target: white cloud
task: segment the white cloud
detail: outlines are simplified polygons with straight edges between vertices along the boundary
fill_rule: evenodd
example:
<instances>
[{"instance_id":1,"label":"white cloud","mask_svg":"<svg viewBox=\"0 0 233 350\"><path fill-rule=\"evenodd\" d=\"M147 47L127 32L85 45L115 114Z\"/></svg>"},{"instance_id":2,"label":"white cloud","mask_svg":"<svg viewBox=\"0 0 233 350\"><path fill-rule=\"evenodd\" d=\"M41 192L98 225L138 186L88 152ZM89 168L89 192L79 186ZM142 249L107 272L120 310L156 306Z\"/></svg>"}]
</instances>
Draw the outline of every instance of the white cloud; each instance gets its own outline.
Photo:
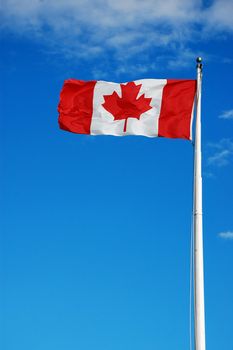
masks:
<instances>
[{"instance_id":1,"label":"white cloud","mask_svg":"<svg viewBox=\"0 0 233 350\"><path fill-rule=\"evenodd\" d=\"M229 139L223 139L216 143L209 143L208 146L211 147L214 152L213 154L209 156L207 160L207 164L210 166L215 166L220 167L225 166L229 164L233 156L233 141Z\"/></svg>"},{"instance_id":2,"label":"white cloud","mask_svg":"<svg viewBox=\"0 0 233 350\"><path fill-rule=\"evenodd\" d=\"M208 159L208 164L211 165L224 166L228 164L229 162L229 155L232 153L228 150L222 150L218 152L216 152L212 157L211 155Z\"/></svg>"},{"instance_id":3,"label":"white cloud","mask_svg":"<svg viewBox=\"0 0 233 350\"><path fill-rule=\"evenodd\" d=\"M220 238L228 240L233 240L233 231L227 231L225 232L220 232L218 235Z\"/></svg>"},{"instance_id":4,"label":"white cloud","mask_svg":"<svg viewBox=\"0 0 233 350\"><path fill-rule=\"evenodd\" d=\"M227 110L222 113L219 117L219 118L224 119L229 119L227 120L232 119L233 119L233 109L229 110Z\"/></svg>"},{"instance_id":5,"label":"white cloud","mask_svg":"<svg viewBox=\"0 0 233 350\"><path fill-rule=\"evenodd\" d=\"M205 171L203 173L204 178L205 177L211 179L215 178L215 175L211 172L207 171L209 172Z\"/></svg>"},{"instance_id":6,"label":"white cloud","mask_svg":"<svg viewBox=\"0 0 233 350\"><path fill-rule=\"evenodd\" d=\"M106 50L110 51L112 61L124 62L140 55L141 64L146 67L147 57L143 54L149 51L151 47L165 49L169 52L167 63L168 67L172 69L178 66L187 66L188 62L192 61L196 54L187 48L188 42L195 41L197 36L201 38L202 32L206 31L213 36L216 31L233 32L231 16L232 0L214 0L209 8L204 8L201 0L143 0L91 0L60 0L56 1L34 0L3 0L0 17L1 27L47 44L53 52L61 52L68 58L96 59L95 57L104 57ZM220 5L224 2L224 6Z\"/></svg>"},{"instance_id":7,"label":"white cloud","mask_svg":"<svg viewBox=\"0 0 233 350\"><path fill-rule=\"evenodd\" d=\"M87 23L91 26L100 26L103 28L114 28L129 27L133 25L133 27L141 26L142 23L150 23L155 20L160 22L164 21L172 23L179 21L182 22L188 22L194 19L197 12L200 6L200 1L193 2L192 0L167 0L166 2L162 0L147 0L143 1L139 0L104 0L95 0L94 5L92 0L66 0L54 1L32 0L7 0L3 6L3 12L5 16L13 18L22 23L38 23L47 22L58 28L61 24L56 19L62 20L61 25L63 27L65 21L69 27L69 22L77 21L76 24L78 26Z\"/></svg>"},{"instance_id":8,"label":"white cloud","mask_svg":"<svg viewBox=\"0 0 233 350\"><path fill-rule=\"evenodd\" d=\"M215 29L222 30L226 29L232 31L233 29L233 22L232 18L233 8L233 1L231 0L214 0L211 7L209 7L207 11L204 11L203 16L206 21L211 28L212 29L217 30Z\"/></svg>"}]
</instances>

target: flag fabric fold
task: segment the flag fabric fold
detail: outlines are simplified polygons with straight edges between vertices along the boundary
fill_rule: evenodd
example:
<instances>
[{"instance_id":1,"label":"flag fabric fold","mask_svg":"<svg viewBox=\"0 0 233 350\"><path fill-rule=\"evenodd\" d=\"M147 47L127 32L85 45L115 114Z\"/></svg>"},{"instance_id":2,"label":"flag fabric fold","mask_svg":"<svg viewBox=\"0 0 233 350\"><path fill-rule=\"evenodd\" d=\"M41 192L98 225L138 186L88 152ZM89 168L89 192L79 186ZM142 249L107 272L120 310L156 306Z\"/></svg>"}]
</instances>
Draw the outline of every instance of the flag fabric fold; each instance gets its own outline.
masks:
<instances>
[{"instance_id":1,"label":"flag fabric fold","mask_svg":"<svg viewBox=\"0 0 233 350\"><path fill-rule=\"evenodd\" d=\"M179 138L192 140L192 120L194 103L196 92L196 80L144 79L126 83L116 83L101 81L84 81L73 79L65 80L60 96L60 101L58 107L60 128L74 133L96 135L113 135L117 136L132 135L141 135L151 137L158 137Z\"/></svg>"}]
</instances>

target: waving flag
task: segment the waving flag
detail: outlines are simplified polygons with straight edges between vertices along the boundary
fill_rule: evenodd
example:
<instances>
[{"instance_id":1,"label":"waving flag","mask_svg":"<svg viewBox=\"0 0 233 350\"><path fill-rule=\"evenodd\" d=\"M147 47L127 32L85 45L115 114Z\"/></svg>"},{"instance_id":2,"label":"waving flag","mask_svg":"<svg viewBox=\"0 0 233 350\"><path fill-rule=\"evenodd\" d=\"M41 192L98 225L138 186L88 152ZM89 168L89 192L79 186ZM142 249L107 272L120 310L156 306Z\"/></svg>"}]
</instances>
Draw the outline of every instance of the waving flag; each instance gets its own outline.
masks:
<instances>
[{"instance_id":1,"label":"waving flag","mask_svg":"<svg viewBox=\"0 0 233 350\"><path fill-rule=\"evenodd\" d=\"M101 81L85 81L70 79L65 81L63 88L60 95L60 100L58 108L59 114L59 122L60 128L72 132L81 134L122 136L127 135L141 135L151 137L156 137L181 138L190 140L192 137L192 118L194 102L196 91L196 80L177 80L155 79L146 79L125 83L116 83Z\"/></svg>"}]
</instances>

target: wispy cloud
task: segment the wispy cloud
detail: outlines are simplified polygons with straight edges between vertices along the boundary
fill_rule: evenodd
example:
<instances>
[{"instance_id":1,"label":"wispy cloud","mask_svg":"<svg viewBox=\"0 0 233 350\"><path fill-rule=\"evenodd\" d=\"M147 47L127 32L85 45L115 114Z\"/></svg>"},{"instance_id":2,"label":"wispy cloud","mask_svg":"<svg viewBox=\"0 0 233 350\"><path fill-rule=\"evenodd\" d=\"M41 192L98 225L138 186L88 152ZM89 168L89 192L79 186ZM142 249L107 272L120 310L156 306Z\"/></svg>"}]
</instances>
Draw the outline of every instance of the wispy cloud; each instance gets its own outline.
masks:
<instances>
[{"instance_id":1,"label":"wispy cloud","mask_svg":"<svg viewBox=\"0 0 233 350\"><path fill-rule=\"evenodd\" d=\"M233 231L226 231L225 232L221 232L217 235L221 238L227 240L233 240Z\"/></svg>"},{"instance_id":2,"label":"wispy cloud","mask_svg":"<svg viewBox=\"0 0 233 350\"><path fill-rule=\"evenodd\" d=\"M105 59L106 52L110 53L112 61L118 61L118 67L124 66L126 61L130 61L132 57L140 57L140 61L136 61L142 66L147 67L151 47L160 49L159 55L163 55L163 50L166 50L167 60L167 66L172 69L182 65L187 66L194 53L189 48L189 43L194 41L202 35L209 38L219 32L232 33L233 29L232 15L233 11L233 4L231 0L213 0L210 6L204 8L202 0L182 0L117 0L94 0L65 0L54 1L34 0L7 0L3 2L0 16L1 28L10 31L14 32L44 43L54 52L60 52L67 58L77 58L85 60L95 59L95 57Z\"/></svg>"},{"instance_id":3,"label":"wispy cloud","mask_svg":"<svg viewBox=\"0 0 233 350\"><path fill-rule=\"evenodd\" d=\"M220 114L219 118L224 119L230 120L231 118L233 121L233 109L228 110L224 111L223 111L221 115Z\"/></svg>"},{"instance_id":4,"label":"wispy cloud","mask_svg":"<svg viewBox=\"0 0 233 350\"><path fill-rule=\"evenodd\" d=\"M204 171L203 174L204 177L211 179L215 178L215 174L214 176L213 172L208 171Z\"/></svg>"},{"instance_id":5,"label":"wispy cloud","mask_svg":"<svg viewBox=\"0 0 233 350\"><path fill-rule=\"evenodd\" d=\"M213 154L208 157L207 160L207 165L220 167L228 165L233 157L233 141L230 139L223 139L216 143L209 143L208 146L212 149L213 153Z\"/></svg>"},{"instance_id":6,"label":"wispy cloud","mask_svg":"<svg viewBox=\"0 0 233 350\"><path fill-rule=\"evenodd\" d=\"M222 150L218 152L216 152L212 157L211 155L208 159L208 164L211 165L215 165L220 167L223 166L227 165L229 162L229 157L231 153L229 150Z\"/></svg>"},{"instance_id":7,"label":"wispy cloud","mask_svg":"<svg viewBox=\"0 0 233 350\"><path fill-rule=\"evenodd\" d=\"M225 29L229 30L233 30L233 23L232 19L233 7L233 2L230 0L216 0L214 1L213 1L211 6L205 11L204 12L204 17L206 20L209 26L215 30L217 29L220 30Z\"/></svg>"}]
</instances>

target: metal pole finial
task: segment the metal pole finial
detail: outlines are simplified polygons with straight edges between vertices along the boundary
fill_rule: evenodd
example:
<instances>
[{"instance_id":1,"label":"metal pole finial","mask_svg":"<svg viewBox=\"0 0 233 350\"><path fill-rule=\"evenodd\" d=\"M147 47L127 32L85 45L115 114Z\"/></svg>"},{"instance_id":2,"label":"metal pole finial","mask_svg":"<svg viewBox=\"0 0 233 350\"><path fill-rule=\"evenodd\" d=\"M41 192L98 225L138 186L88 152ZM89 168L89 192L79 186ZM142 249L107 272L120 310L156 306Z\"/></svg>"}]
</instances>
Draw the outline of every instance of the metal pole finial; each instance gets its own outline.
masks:
<instances>
[{"instance_id":1,"label":"metal pole finial","mask_svg":"<svg viewBox=\"0 0 233 350\"><path fill-rule=\"evenodd\" d=\"M202 65L203 67L202 62L202 56L201 58L200 56L196 58L197 68L200 68L202 71Z\"/></svg>"}]
</instances>

